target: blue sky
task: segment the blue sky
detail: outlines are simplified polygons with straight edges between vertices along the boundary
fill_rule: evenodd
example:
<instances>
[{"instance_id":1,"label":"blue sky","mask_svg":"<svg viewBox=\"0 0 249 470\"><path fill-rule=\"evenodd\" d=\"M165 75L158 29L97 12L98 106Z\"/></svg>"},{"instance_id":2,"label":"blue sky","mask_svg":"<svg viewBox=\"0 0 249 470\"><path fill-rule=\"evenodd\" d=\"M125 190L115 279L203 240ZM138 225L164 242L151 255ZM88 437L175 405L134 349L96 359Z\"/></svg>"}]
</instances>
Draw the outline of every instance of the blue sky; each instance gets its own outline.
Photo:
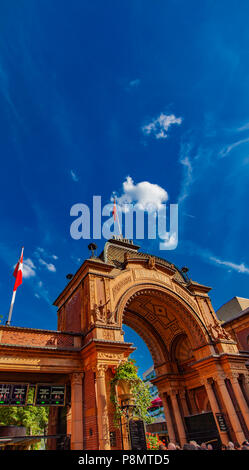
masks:
<instances>
[{"instance_id":1,"label":"blue sky","mask_svg":"<svg viewBox=\"0 0 249 470\"><path fill-rule=\"evenodd\" d=\"M169 203L179 203L179 244L175 250L159 252L158 241L144 240L142 250L164 257L179 266L188 265L192 279L213 287L210 295L215 309L234 296L249 297L248 212L249 139L249 34L248 25L249 5L247 1L233 1L157 0L96 1L76 0L69 2L54 0L3 0L0 6L0 128L1 175L0 300L1 314L7 316L13 284L12 272L23 245L26 264L26 277L18 292L13 314L13 325L55 329L57 315L52 303L65 284L67 273L75 271L88 254L88 240L73 240L70 236L70 207L79 202L92 206L92 195L101 195L104 203L108 203L114 191L120 197L124 191L123 183L130 177L136 190L138 183L148 182L166 191ZM99 253L105 240L98 240ZM141 346L137 354L144 355Z\"/></svg>"}]
</instances>

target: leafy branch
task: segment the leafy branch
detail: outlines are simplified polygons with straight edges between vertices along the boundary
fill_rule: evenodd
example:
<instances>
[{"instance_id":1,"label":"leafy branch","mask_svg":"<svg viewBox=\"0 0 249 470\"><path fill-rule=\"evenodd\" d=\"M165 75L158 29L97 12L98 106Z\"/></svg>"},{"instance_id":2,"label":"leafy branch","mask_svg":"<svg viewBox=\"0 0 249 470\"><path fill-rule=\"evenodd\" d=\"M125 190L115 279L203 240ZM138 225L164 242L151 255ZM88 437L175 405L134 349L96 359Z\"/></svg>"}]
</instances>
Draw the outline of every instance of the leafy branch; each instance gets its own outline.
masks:
<instances>
[{"instance_id":1,"label":"leafy branch","mask_svg":"<svg viewBox=\"0 0 249 470\"><path fill-rule=\"evenodd\" d=\"M134 360L128 358L128 361L122 362L118 367L115 372L114 376L110 383L111 394L110 395L110 399L115 408L114 415L114 423L117 428L120 422L121 417L125 415L125 410L120 406L118 398L116 392L116 387L121 380L129 382L131 395L132 395L133 407L133 417L137 417L149 424L153 422L153 418L149 415L148 409L151 405L152 397L150 393L148 385L145 384L137 374L137 368Z\"/></svg>"}]
</instances>

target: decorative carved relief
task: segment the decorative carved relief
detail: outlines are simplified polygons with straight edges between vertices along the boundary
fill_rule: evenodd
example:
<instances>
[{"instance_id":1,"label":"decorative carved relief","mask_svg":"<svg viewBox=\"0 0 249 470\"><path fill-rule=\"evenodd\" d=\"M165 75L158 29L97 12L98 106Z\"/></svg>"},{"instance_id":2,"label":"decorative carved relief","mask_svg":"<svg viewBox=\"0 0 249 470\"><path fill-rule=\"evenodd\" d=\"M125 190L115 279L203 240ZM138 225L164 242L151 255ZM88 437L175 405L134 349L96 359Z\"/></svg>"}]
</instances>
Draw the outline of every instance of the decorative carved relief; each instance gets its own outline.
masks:
<instances>
[{"instance_id":1,"label":"decorative carved relief","mask_svg":"<svg viewBox=\"0 0 249 470\"><path fill-rule=\"evenodd\" d=\"M31 364L40 364L40 357L36 358L33 358L29 356L25 357L21 356L18 356L13 354L13 355L4 356L0 356L0 362L3 363L10 363L16 364L20 363L21 365L23 364L27 365L26 364L30 365Z\"/></svg>"},{"instance_id":2,"label":"decorative carved relief","mask_svg":"<svg viewBox=\"0 0 249 470\"><path fill-rule=\"evenodd\" d=\"M121 280L115 285L114 286L112 290L113 298L115 299L117 296L119 292L123 287L132 282L131 276L129 275L127 276Z\"/></svg>"},{"instance_id":3,"label":"decorative carved relief","mask_svg":"<svg viewBox=\"0 0 249 470\"><path fill-rule=\"evenodd\" d=\"M200 325L197 320L193 315L193 313L189 312L185 306L180 304L178 298L174 297L173 292L168 293L162 290L164 288L149 288L145 287L140 290L137 286L135 292L128 297L128 292L127 294L128 300L124 297L121 305L120 306L120 311L124 311L125 308L129 308L131 303L135 301L138 302L142 301L143 296L156 298L160 299L163 303L171 305L172 309L177 315L179 321L178 326L181 330L182 327L185 331L187 330L188 334L191 339L193 349L205 345L207 342L207 338L202 330ZM154 318L148 319L154 326L156 321L155 314ZM173 334L177 327L173 326L172 334ZM156 329L158 329L158 324L156 324ZM148 308L148 304L144 307Z\"/></svg>"},{"instance_id":4,"label":"decorative carved relief","mask_svg":"<svg viewBox=\"0 0 249 470\"><path fill-rule=\"evenodd\" d=\"M107 340L111 340L114 341L115 339L115 334L113 330L105 330L104 328L103 333L103 338Z\"/></svg>"},{"instance_id":5,"label":"decorative carved relief","mask_svg":"<svg viewBox=\"0 0 249 470\"><path fill-rule=\"evenodd\" d=\"M104 312L104 305L102 305L102 301L99 305L95 304L94 310L95 316L95 321L97 322L106 323L106 320Z\"/></svg>"},{"instance_id":6,"label":"decorative carved relief","mask_svg":"<svg viewBox=\"0 0 249 470\"><path fill-rule=\"evenodd\" d=\"M82 383L83 373L80 373L76 372L71 374L71 384L74 385L82 385Z\"/></svg>"},{"instance_id":7,"label":"decorative carved relief","mask_svg":"<svg viewBox=\"0 0 249 470\"><path fill-rule=\"evenodd\" d=\"M96 303L95 296L95 280L92 276L90 277L89 278L89 297L91 309L93 309L94 304Z\"/></svg>"},{"instance_id":8,"label":"decorative carved relief","mask_svg":"<svg viewBox=\"0 0 249 470\"><path fill-rule=\"evenodd\" d=\"M197 307L195 302L190 295L187 294L184 289L177 286L175 286L175 292L176 292L183 298L195 309Z\"/></svg>"},{"instance_id":9,"label":"decorative carved relief","mask_svg":"<svg viewBox=\"0 0 249 470\"><path fill-rule=\"evenodd\" d=\"M95 370L97 380L98 379L102 379L100 378L104 379L105 378L105 374L108 369L109 365L105 364L97 364L95 368L94 368Z\"/></svg>"},{"instance_id":10,"label":"decorative carved relief","mask_svg":"<svg viewBox=\"0 0 249 470\"><path fill-rule=\"evenodd\" d=\"M208 329L211 335L215 340L217 339L221 339L232 340L231 336L228 333L221 325L221 322L215 319L213 324L210 323L208 326Z\"/></svg>"},{"instance_id":11,"label":"decorative carved relief","mask_svg":"<svg viewBox=\"0 0 249 470\"><path fill-rule=\"evenodd\" d=\"M139 279L144 279L148 278L153 279L153 280L162 282L169 285L171 282L170 278L168 277L164 274L158 271L153 270L153 268L149 269L139 269L135 270L135 278L141 280Z\"/></svg>"},{"instance_id":12,"label":"decorative carved relief","mask_svg":"<svg viewBox=\"0 0 249 470\"><path fill-rule=\"evenodd\" d=\"M123 354L111 353L103 352L99 352L97 355L98 359L106 359L110 360L108 359L115 360L122 360L123 358Z\"/></svg>"},{"instance_id":13,"label":"decorative carved relief","mask_svg":"<svg viewBox=\"0 0 249 470\"><path fill-rule=\"evenodd\" d=\"M148 258L148 268L150 269L154 269L156 265L156 262L155 257L151 256Z\"/></svg>"},{"instance_id":14,"label":"decorative carved relief","mask_svg":"<svg viewBox=\"0 0 249 470\"><path fill-rule=\"evenodd\" d=\"M105 304L104 305L100 299L100 301L99 305L95 304L94 311L95 317L95 322L106 323L104 324L109 323L109 315L110 310L106 311L106 306L109 302L110 301L109 298Z\"/></svg>"},{"instance_id":15,"label":"decorative carved relief","mask_svg":"<svg viewBox=\"0 0 249 470\"><path fill-rule=\"evenodd\" d=\"M114 325L112 324L116 324L116 318L115 318L116 316L114 310L112 313L109 309L107 312L107 324Z\"/></svg>"}]
</instances>

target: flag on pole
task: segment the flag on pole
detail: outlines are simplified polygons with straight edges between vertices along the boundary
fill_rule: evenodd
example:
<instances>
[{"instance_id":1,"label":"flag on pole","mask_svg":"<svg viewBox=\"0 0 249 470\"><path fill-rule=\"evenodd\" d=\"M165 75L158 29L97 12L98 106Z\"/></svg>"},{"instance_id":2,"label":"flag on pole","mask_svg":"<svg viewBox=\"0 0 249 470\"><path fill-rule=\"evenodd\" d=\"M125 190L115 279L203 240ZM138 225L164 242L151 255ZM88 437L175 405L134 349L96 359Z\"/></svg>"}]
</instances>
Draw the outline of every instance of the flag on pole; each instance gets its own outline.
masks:
<instances>
[{"instance_id":1,"label":"flag on pole","mask_svg":"<svg viewBox=\"0 0 249 470\"><path fill-rule=\"evenodd\" d=\"M13 291L16 291L18 287L22 284L23 263L23 252L24 248L22 248L22 250L20 258L16 266L13 274L16 279L15 282L14 286Z\"/></svg>"},{"instance_id":2,"label":"flag on pole","mask_svg":"<svg viewBox=\"0 0 249 470\"><path fill-rule=\"evenodd\" d=\"M9 311L8 319L6 323L8 325L10 325L11 321L13 308L15 300L16 292L17 288L22 284L23 262L23 254L24 248L22 248L22 250L20 258L16 266L13 274L15 278L15 282L12 295L11 303Z\"/></svg>"},{"instance_id":3,"label":"flag on pole","mask_svg":"<svg viewBox=\"0 0 249 470\"><path fill-rule=\"evenodd\" d=\"M116 203L115 197L114 199L114 203L112 213L114 221L115 224L116 219L117 219L119 231L120 236L122 237L120 225L118 214Z\"/></svg>"},{"instance_id":4,"label":"flag on pole","mask_svg":"<svg viewBox=\"0 0 249 470\"><path fill-rule=\"evenodd\" d=\"M112 214L114 219L114 223L116 221L117 213L116 201L114 197L114 202Z\"/></svg>"}]
</instances>

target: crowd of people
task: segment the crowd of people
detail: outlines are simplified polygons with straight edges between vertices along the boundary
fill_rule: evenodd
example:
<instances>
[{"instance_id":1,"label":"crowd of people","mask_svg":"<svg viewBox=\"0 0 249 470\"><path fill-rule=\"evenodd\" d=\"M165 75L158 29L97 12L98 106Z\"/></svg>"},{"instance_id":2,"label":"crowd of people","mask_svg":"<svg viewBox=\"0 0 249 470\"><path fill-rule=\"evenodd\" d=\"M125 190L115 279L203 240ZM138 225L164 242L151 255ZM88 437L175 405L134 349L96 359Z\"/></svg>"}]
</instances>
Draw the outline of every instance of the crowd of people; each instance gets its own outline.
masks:
<instances>
[{"instance_id":1,"label":"crowd of people","mask_svg":"<svg viewBox=\"0 0 249 470\"><path fill-rule=\"evenodd\" d=\"M199 445L196 441L190 441L189 443L185 443L182 447L172 442L170 442L166 445L162 444L160 446L160 450L208 450L213 450L213 447L211 443L204 443L204 442ZM249 441L244 441L241 445L230 442L229 441L227 445L223 444L222 444L219 450L249 450Z\"/></svg>"}]
</instances>

